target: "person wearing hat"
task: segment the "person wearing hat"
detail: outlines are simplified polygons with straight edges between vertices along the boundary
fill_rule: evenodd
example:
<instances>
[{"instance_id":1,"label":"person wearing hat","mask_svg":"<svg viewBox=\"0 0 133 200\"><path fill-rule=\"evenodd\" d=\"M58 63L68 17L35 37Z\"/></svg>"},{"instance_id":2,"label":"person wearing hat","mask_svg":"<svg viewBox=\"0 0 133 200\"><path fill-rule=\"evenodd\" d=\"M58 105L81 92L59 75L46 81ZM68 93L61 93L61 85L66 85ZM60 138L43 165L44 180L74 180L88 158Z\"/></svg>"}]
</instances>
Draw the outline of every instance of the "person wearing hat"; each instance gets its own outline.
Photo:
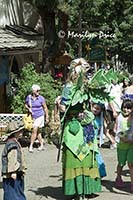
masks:
<instances>
[{"instance_id":1,"label":"person wearing hat","mask_svg":"<svg viewBox=\"0 0 133 200\"><path fill-rule=\"evenodd\" d=\"M44 150L43 138L42 137L40 130L40 128L44 127L44 120L45 120L47 124L49 121L48 109L47 107L45 98L39 94L40 92L40 86L36 84L33 84L31 90L32 88L32 93L26 97L25 106L30 114L32 115L33 121L33 125L31 139L29 150L30 153L33 153L33 146L34 142L36 139L37 138L40 144L39 148L38 149L39 151Z\"/></svg>"},{"instance_id":2,"label":"person wearing hat","mask_svg":"<svg viewBox=\"0 0 133 200\"><path fill-rule=\"evenodd\" d=\"M7 127L7 135L8 137L2 153L2 167L3 187L4 192L3 196L3 200L12 200L10 199L17 200L26 200L26 198L24 192L24 176L26 168L25 165L22 149L20 143L18 142L18 138L22 135L24 127L23 124L15 122L9 122L8 126Z\"/></svg>"}]
</instances>

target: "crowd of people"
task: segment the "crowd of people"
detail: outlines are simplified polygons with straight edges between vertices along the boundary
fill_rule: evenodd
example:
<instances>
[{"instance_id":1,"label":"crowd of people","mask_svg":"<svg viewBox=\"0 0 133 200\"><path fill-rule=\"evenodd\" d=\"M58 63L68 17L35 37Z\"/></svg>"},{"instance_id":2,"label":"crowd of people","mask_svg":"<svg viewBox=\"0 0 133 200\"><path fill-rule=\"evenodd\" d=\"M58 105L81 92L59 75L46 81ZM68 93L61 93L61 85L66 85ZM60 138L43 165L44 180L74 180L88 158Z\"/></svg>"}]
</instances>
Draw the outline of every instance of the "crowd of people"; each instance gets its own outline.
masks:
<instances>
[{"instance_id":1,"label":"crowd of people","mask_svg":"<svg viewBox=\"0 0 133 200\"><path fill-rule=\"evenodd\" d=\"M86 82L88 81L85 75L90 65L83 59L77 59L71 62L69 69L70 71L68 80L64 86L62 93L55 101L55 122L57 114L59 112L61 125L60 142L60 146L62 153L62 183L63 193L71 199L79 200L88 199L102 190L101 183L101 179L106 176L107 172L106 165L100 152L100 149L104 143L104 138L107 137L111 143L110 148L117 148L117 156L118 160L117 171L117 176L115 180L115 187L120 188L124 187L125 185L122 179L122 171L124 166L128 163L131 181L130 190L133 194L133 113L133 80L125 77L121 83L117 80L110 79L110 83L104 92L98 92L103 90L94 87L94 78L93 81L93 87L87 85ZM13 195L13 200L26 200L24 193L24 177L26 168L24 164L22 149L18 139L24 130L24 126L9 123L7 134L9 135L2 154L2 174L3 178L4 200L9 200L11 195ZM44 145L41 130L45 123L49 123L49 116L48 109L45 98L40 95L40 85L33 84L31 89L31 93L26 97L25 106L29 114L31 114L33 119L33 125L30 144L28 152L33 153L33 144L37 138L40 144L38 151L44 150ZM105 96L111 100L104 99Z\"/></svg>"}]
</instances>

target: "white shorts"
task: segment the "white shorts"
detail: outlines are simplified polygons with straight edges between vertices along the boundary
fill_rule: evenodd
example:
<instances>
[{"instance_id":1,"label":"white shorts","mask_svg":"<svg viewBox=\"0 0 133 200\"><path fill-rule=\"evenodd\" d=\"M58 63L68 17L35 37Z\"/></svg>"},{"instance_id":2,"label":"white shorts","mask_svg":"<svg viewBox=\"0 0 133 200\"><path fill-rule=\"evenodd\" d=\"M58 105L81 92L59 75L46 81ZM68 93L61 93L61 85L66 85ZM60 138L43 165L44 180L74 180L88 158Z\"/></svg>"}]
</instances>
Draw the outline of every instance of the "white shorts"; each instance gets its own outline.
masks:
<instances>
[{"instance_id":1,"label":"white shorts","mask_svg":"<svg viewBox=\"0 0 133 200\"><path fill-rule=\"evenodd\" d=\"M40 116L42 117L39 117L33 120L34 121L33 124L33 128L39 127L40 128L44 127L44 116Z\"/></svg>"}]
</instances>

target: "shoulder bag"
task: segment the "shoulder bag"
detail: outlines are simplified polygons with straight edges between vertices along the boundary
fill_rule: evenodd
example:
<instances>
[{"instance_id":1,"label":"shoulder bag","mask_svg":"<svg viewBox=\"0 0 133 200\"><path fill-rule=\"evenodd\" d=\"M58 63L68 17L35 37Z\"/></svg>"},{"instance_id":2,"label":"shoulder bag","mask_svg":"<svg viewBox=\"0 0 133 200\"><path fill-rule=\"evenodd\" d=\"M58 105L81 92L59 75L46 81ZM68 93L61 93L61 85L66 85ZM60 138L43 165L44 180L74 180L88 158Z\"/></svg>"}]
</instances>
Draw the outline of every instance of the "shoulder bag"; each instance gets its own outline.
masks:
<instances>
[{"instance_id":1,"label":"shoulder bag","mask_svg":"<svg viewBox=\"0 0 133 200\"><path fill-rule=\"evenodd\" d=\"M31 131L33 127L33 122L32 115L30 113L26 113L23 118L24 126L26 130ZM30 108L32 108L31 99L31 95L29 95L29 104Z\"/></svg>"}]
</instances>

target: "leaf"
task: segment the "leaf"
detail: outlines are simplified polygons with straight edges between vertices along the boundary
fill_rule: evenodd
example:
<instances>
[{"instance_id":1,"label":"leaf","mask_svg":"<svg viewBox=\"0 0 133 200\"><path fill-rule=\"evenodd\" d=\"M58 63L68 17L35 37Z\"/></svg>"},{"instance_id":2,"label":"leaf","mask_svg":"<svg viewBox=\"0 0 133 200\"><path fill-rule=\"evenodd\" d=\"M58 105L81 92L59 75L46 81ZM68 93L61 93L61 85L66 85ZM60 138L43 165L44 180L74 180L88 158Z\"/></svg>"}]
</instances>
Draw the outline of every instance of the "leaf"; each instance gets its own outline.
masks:
<instances>
[{"instance_id":1,"label":"leaf","mask_svg":"<svg viewBox=\"0 0 133 200\"><path fill-rule=\"evenodd\" d=\"M88 95L86 94L83 95L83 99L85 102L88 98Z\"/></svg>"},{"instance_id":2,"label":"leaf","mask_svg":"<svg viewBox=\"0 0 133 200\"><path fill-rule=\"evenodd\" d=\"M113 98L111 97L110 97L109 93L108 93L103 90L95 89L96 90L91 90L89 93L90 98L93 102L98 103L103 103L104 104L106 102L111 100Z\"/></svg>"},{"instance_id":3,"label":"leaf","mask_svg":"<svg viewBox=\"0 0 133 200\"><path fill-rule=\"evenodd\" d=\"M89 87L92 88L98 88L105 87L106 83L107 85L109 81L108 80L105 75L103 70L101 69L97 71L89 82Z\"/></svg>"},{"instance_id":4,"label":"leaf","mask_svg":"<svg viewBox=\"0 0 133 200\"><path fill-rule=\"evenodd\" d=\"M80 90L77 90L72 100L72 104L71 102L72 106L73 106L77 104L79 101L80 103L81 98L82 100L82 95Z\"/></svg>"}]
</instances>

